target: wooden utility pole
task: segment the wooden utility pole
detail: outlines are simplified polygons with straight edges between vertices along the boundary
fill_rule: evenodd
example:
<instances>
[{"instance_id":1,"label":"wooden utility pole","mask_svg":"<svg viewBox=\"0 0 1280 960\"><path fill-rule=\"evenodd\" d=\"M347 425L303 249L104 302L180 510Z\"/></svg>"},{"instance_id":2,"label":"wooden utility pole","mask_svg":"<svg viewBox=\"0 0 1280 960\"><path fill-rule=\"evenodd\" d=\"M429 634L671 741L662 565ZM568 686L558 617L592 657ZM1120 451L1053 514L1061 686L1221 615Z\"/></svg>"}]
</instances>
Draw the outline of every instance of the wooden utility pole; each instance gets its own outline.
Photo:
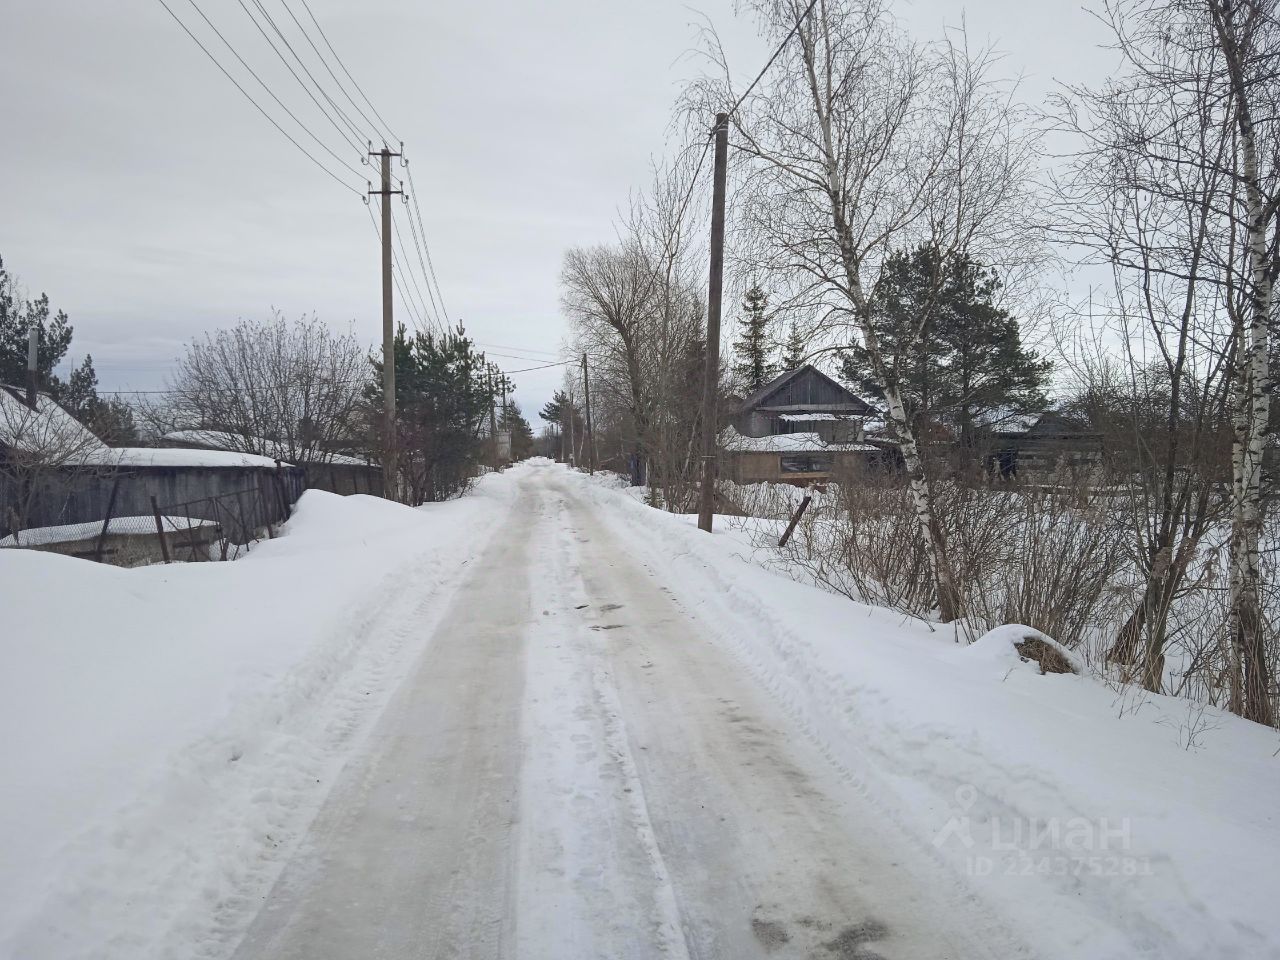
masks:
<instances>
[{"instance_id":1,"label":"wooden utility pole","mask_svg":"<svg viewBox=\"0 0 1280 960\"><path fill-rule=\"evenodd\" d=\"M27 368L26 398L27 404L33 410L37 409L38 377L39 328L33 324L29 329Z\"/></svg>"},{"instance_id":2,"label":"wooden utility pole","mask_svg":"<svg viewBox=\"0 0 1280 960\"><path fill-rule=\"evenodd\" d=\"M707 307L706 363L704 373L702 412L702 470L698 527L707 532L712 531L715 502L715 483L717 472L718 419L717 414L720 327L723 274L724 222L725 216L728 126L728 113L717 113L714 130L714 169L708 300Z\"/></svg>"},{"instance_id":3,"label":"wooden utility pole","mask_svg":"<svg viewBox=\"0 0 1280 960\"><path fill-rule=\"evenodd\" d=\"M566 391L566 406L568 418L568 441L569 441L567 462L572 467L576 466L575 433L574 426L575 416L575 412L571 397Z\"/></svg>"},{"instance_id":4,"label":"wooden utility pole","mask_svg":"<svg viewBox=\"0 0 1280 960\"><path fill-rule=\"evenodd\" d=\"M385 146L379 151L369 150L369 156L378 156L381 160L381 190L368 189L368 194L382 196L381 220L383 352L382 384L384 395L383 424L383 470L384 498L397 499L397 474L395 434L396 383L394 349L392 249L391 200L393 194L403 194L403 190L392 190L391 159L402 155L392 152Z\"/></svg>"},{"instance_id":5,"label":"wooden utility pole","mask_svg":"<svg viewBox=\"0 0 1280 960\"><path fill-rule=\"evenodd\" d=\"M586 419L586 438L589 472L594 475L595 460L594 449L594 432L592 422L587 356L585 352L582 356L582 368L584 387L584 395Z\"/></svg>"},{"instance_id":6,"label":"wooden utility pole","mask_svg":"<svg viewBox=\"0 0 1280 960\"><path fill-rule=\"evenodd\" d=\"M488 372L488 391L490 395L490 435L493 466L496 472L499 466L499 451L496 412L496 396L492 368Z\"/></svg>"}]
</instances>

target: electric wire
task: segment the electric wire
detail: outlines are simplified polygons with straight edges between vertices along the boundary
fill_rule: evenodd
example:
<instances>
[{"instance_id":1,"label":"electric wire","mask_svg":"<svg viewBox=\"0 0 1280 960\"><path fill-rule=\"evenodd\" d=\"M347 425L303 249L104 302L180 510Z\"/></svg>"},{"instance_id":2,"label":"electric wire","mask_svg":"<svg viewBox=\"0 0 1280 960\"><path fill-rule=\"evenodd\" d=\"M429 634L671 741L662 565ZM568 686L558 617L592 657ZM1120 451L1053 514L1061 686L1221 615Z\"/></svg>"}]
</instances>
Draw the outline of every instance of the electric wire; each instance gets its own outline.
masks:
<instances>
[{"instance_id":1,"label":"electric wire","mask_svg":"<svg viewBox=\"0 0 1280 960\"><path fill-rule=\"evenodd\" d=\"M342 120L358 141L367 143L370 139L365 131L358 128L342 108L328 95L323 86L318 82L292 44L266 8L262 0L252 0L255 7L259 10L298 64L324 99Z\"/></svg>"},{"instance_id":2,"label":"electric wire","mask_svg":"<svg viewBox=\"0 0 1280 960\"><path fill-rule=\"evenodd\" d=\"M404 270L397 270L398 262L392 249L392 275L393 281L400 295L401 302L417 330L425 333L426 331L421 317L417 315L412 302L405 292L405 288L401 282L400 275ZM372 228L380 243L382 239L382 232L373 213L372 204L367 205Z\"/></svg>"},{"instance_id":3,"label":"electric wire","mask_svg":"<svg viewBox=\"0 0 1280 960\"><path fill-rule=\"evenodd\" d=\"M448 327L447 315L445 315L443 309L436 304L437 296L432 291L430 275L428 268L424 259L423 248L425 244L425 232L420 241L418 229L415 225L415 218L413 214L406 211L407 217L427 292L431 299L432 306L439 324L442 330ZM412 193L409 200L413 200Z\"/></svg>"},{"instance_id":4,"label":"electric wire","mask_svg":"<svg viewBox=\"0 0 1280 960\"><path fill-rule=\"evenodd\" d=\"M315 44L306 28L299 20L289 5L288 0L280 0L281 4L289 15L327 72L344 96L369 127L382 139L378 126L369 117L349 93L344 85L331 68L327 59ZM313 23L315 18L312 16Z\"/></svg>"},{"instance_id":5,"label":"electric wire","mask_svg":"<svg viewBox=\"0 0 1280 960\"><path fill-rule=\"evenodd\" d=\"M811 0L810 4L797 20L790 31L780 44L749 86L733 105L728 112L730 116L734 114L759 82L765 75L793 37L797 34L802 24L816 6L817 0Z\"/></svg>"},{"instance_id":6,"label":"electric wire","mask_svg":"<svg viewBox=\"0 0 1280 960\"><path fill-rule=\"evenodd\" d=\"M310 89L267 32L244 0L237 0L238 4L279 59L319 110L347 144L358 154L362 154L364 150L359 141L366 139L357 135L355 140L343 129ZM252 0L261 8L257 0Z\"/></svg>"},{"instance_id":7,"label":"electric wire","mask_svg":"<svg viewBox=\"0 0 1280 960\"><path fill-rule=\"evenodd\" d=\"M390 142L398 142L399 138L395 136L388 124L383 119L376 108L347 68L328 38L306 0L299 0L319 32L322 39L343 72L351 81L357 91L390 136Z\"/></svg>"},{"instance_id":8,"label":"electric wire","mask_svg":"<svg viewBox=\"0 0 1280 960\"><path fill-rule=\"evenodd\" d=\"M164 0L156 0L219 70L279 133L288 140L314 164L343 187L358 196L362 195L360 191L343 180L304 147L292 136L255 100L218 60L177 15Z\"/></svg>"},{"instance_id":9,"label":"electric wire","mask_svg":"<svg viewBox=\"0 0 1280 960\"><path fill-rule=\"evenodd\" d=\"M410 196L422 235L423 244L427 262L446 321L450 318L444 301L443 292L436 275L430 253L425 227L417 201L417 191L413 179L412 168L406 159L404 163L407 174Z\"/></svg>"},{"instance_id":10,"label":"electric wire","mask_svg":"<svg viewBox=\"0 0 1280 960\"><path fill-rule=\"evenodd\" d=\"M426 302L418 282L416 272L409 270L407 276L407 280L417 295L417 303L420 315L424 317L424 322L429 320ZM393 214L392 221L393 235L401 253L401 263L411 262L404 245L397 221ZM432 323L432 327L438 327L438 321Z\"/></svg>"},{"instance_id":11,"label":"electric wire","mask_svg":"<svg viewBox=\"0 0 1280 960\"><path fill-rule=\"evenodd\" d=\"M245 60L194 0L188 0L191 6L233 55L266 92L300 128L304 130L320 147L342 166L359 178L361 173L339 156L305 124L298 118L261 77Z\"/></svg>"}]
</instances>

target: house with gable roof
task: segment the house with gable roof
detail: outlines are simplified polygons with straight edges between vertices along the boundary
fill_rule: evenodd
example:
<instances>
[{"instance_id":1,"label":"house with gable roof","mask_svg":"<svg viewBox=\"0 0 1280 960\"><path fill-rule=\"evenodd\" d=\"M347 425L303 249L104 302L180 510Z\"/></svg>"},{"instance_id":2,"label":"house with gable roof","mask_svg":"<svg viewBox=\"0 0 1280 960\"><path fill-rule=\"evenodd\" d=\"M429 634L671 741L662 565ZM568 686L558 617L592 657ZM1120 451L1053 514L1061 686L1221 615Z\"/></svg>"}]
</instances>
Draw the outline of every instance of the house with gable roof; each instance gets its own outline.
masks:
<instances>
[{"instance_id":1,"label":"house with gable roof","mask_svg":"<svg viewBox=\"0 0 1280 960\"><path fill-rule=\"evenodd\" d=\"M824 482L843 472L849 472L883 459L884 446L866 442L864 424L880 419L882 413L814 366L808 364L781 374L743 399L719 437L723 476L738 483L783 482L802 484Z\"/></svg>"}]
</instances>

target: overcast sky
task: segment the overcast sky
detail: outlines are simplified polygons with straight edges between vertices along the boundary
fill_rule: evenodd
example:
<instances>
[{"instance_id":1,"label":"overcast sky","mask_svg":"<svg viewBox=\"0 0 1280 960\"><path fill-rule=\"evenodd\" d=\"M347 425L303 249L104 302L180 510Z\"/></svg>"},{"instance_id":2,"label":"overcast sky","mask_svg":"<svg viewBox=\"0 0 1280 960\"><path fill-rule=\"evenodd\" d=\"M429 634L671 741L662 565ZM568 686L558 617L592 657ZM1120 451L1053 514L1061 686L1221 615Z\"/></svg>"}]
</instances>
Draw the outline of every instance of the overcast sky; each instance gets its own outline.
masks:
<instances>
[{"instance_id":1,"label":"overcast sky","mask_svg":"<svg viewBox=\"0 0 1280 960\"><path fill-rule=\"evenodd\" d=\"M5 91L5 147L0 153L0 256L33 294L44 290L75 324L74 357L92 353L104 389L157 389L184 342L204 330L281 310L290 317L309 312L372 343L380 334L379 252L363 201L324 175L266 122L169 17L159 0L8 0L0 33L0 85ZM529 367L561 346L557 275L565 247L612 239L614 216L629 192L645 182L649 162L666 151L672 101L700 64L690 56L700 13L715 21L741 79L751 78L769 54L748 22L734 19L732 0L565 0L432 3L421 0L309 0L310 6L351 73L405 146L413 168L436 270L449 314L492 351L535 359L497 358L509 371ZM1024 92L1037 103L1056 81L1097 81L1113 59L1097 47L1106 37L1079 4L1062 0L977 0L965 7L939 0L898 3L897 13L920 38L933 37L965 16L971 39L998 43L1008 75L1025 75ZM285 103L344 159L365 170L288 74L236 0L198 0L200 7ZM189 0L166 0L265 107L282 114L207 28ZM518 374L518 397L531 419L559 381L560 370ZM295 29L281 0L260 0L285 31ZM309 25L301 0L286 2Z\"/></svg>"}]
</instances>

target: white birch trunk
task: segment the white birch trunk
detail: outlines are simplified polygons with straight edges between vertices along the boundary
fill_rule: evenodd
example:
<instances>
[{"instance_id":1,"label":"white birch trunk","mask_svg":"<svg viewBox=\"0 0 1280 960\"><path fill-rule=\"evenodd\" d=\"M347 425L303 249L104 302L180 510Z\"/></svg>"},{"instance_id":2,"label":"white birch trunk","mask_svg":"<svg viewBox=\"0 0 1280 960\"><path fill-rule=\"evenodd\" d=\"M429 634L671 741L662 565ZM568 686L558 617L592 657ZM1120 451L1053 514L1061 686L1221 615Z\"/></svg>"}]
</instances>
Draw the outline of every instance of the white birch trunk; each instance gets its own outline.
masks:
<instances>
[{"instance_id":1,"label":"white birch trunk","mask_svg":"<svg viewBox=\"0 0 1280 960\"><path fill-rule=\"evenodd\" d=\"M1259 184L1259 165L1253 127L1245 106L1240 103L1241 118L1239 122L1246 192L1247 244L1250 272L1249 312L1238 340L1238 369L1233 416L1233 519L1230 556L1231 613L1230 626L1236 650L1238 691L1233 690L1233 710L1246 718L1269 724L1273 720L1268 688L1270 672L1266 663L1260 595L1260 547L1263 518L1263 459L1269 419L1270 375L1268 349L1268 320L1271 308L1272 286L1267 255L1265 207Z\"/></svg>"}]
</instances>

